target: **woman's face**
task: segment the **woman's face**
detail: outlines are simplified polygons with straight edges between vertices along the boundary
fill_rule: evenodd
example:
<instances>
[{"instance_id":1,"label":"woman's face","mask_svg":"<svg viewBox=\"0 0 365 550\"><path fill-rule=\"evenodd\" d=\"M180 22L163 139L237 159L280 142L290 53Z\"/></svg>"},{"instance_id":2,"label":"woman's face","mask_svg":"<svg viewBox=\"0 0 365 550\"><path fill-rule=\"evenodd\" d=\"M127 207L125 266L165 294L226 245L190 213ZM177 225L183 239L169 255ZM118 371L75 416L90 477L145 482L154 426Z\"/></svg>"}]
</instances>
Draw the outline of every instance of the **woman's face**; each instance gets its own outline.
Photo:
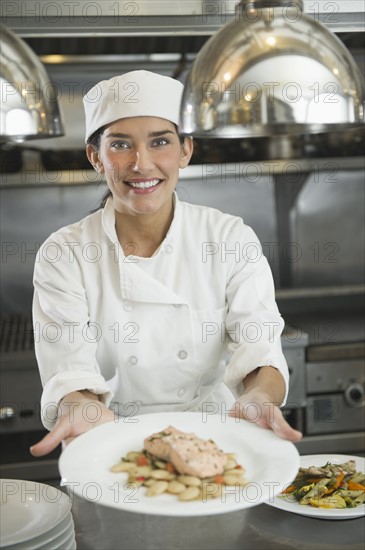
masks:
<instances>
[{"instance_id":1,"label":"woman's face","mask_svg":"<svg viewBox=\"0 0 365 550\"><path fill-rule=\"evenodd\" d=\"M157 117L131 117L114 122L106 128L101 137L99 151L91 145L86 146L89 159L97 170L105 175L108 186L113 195L115 208L118 212L135 215L152 214L159 212L163 207L171 209L172 205L172 196L178 181L179 169L187 166L191 157L193 148L191 139L186 139L182 145L173 123Z\"/></svg>"}]
</instances>

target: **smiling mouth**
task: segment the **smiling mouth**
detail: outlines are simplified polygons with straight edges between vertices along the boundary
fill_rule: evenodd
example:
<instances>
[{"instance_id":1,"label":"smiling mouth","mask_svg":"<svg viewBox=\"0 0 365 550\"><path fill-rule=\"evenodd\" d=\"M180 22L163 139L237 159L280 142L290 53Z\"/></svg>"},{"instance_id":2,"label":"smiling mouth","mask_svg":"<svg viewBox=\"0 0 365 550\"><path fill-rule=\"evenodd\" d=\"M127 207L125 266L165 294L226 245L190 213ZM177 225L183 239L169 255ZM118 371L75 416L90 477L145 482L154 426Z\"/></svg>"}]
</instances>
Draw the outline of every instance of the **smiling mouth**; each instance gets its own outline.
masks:
<instances>
[{"instance_id":1,"label":"smiling mouth","mask_svg":"<svg viewBox=\"0 0 365 550\"><path fill-rule=\"evenodd\" d=\"M164 180L158 179L151 179L149 180L128 180L124 181L124 183L133 188L138 189L146 189L154 187L161 183Z\"/></svg>"}]
</instances>

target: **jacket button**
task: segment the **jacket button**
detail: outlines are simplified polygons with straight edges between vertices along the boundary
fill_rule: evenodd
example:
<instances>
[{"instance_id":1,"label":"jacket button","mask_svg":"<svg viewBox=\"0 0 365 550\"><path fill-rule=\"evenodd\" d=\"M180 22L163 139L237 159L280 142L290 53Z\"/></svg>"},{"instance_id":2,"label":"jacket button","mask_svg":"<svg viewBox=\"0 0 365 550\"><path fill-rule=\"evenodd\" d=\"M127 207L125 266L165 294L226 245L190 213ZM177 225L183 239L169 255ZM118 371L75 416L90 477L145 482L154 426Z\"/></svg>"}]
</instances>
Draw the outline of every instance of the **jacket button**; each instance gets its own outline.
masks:
<instances>
[{"instance_id":1,"label":"jacket button","mask_svg":"<svg viewBox=\"0 0 365 550\"><path fill-rule=\"evenodd\" d=\"M171 254L173 250L173 247L171 245L167 244L163 246L163 252L166 254Z\"/></svg>"},{"instance_id":2,"label":"jacket button","mask_svg":"<svg viewBox=\"0 0 365 550\"><path fill-rule=\"evenodd\" d=\"M138 361L137 357L133 356L130 356L128 360L128 362L131 366L135 366L138 362Z\"/></svg>"},{"instance_id":3,"label":"jacket button","mask_svg":"<svg viewBox=\"0 0 365 550\"><path fill-rule=\"evenodd\" d=\"M184 350L182 350L178 352L178 358L182 360L186 359L188 355L186 351Z\"/></svg>"},{"instance_id":4,"label":"jacket button","mask_svg":"<svg viewBox=\"0 0 365 550\"><path fill-rule=\"evenodd\" d=\"M133 308L132 304L128 302L125 302L123 305L123 309L126 311L131 311Z\"/></svg>"},{"instance_id":5,"label":"jacket button","mask_svg":"<svg viewBox=\"0 0 365 550\"><path fill-rule=\"evenodd\" d=\"M183 397L185 395L186 391L184 388L180 388L178 391L178 395L179 397Z\"/></svg>"}]
</instances>

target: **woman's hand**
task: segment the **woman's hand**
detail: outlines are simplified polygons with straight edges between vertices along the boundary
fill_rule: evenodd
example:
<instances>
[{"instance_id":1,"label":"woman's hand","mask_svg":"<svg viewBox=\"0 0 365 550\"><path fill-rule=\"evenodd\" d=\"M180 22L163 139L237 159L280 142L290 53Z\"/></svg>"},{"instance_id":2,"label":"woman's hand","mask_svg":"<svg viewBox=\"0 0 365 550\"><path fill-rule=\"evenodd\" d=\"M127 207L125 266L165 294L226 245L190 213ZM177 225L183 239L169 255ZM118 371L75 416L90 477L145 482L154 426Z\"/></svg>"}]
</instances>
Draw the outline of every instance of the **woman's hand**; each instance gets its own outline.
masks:
<instances>
[{"instance_id":1,"label":"woman's hand","mask_svg":"<svg viewBox=\"0 0 365 550\"><path fill-rule=\"evenodd\" d=\"M46 455L55 449L61 442L65 445L69 443L75 437L101 424L115 420L115 414L102 403L99 401L98 396L86 390L73 392L62 399L59 408L59 417L53 429L39 442L30 448L31 454L36 457Z\"/></svg>"},{"instance_id":2,"label":"woman's hand","mask_svg":"<svg viewBox=\"0 0 365 550\"><path fill-rule=\"evenodd\" d=\"M280 373L272 367L261 367L247 376L244 382L245 391L236 401L229 412L229 415L234 417L243 418L264 428L273 430L280 437L295 442L300 440L302 436L301 432L292 428L285 419L278 405L282 402L284 395L285 388L283 379Z\"/></svg>"},{"instance_id":3,"label":"woman's hand","mask_svg":"<svg viewBox=\"0 0 365 550\"><path fill-rule=\"evenodd\" d=\"M270 397L263 393L251 391L244 394L236 401L229 413L229 415L234 417L243 418L251 422L255 423L264 428L273 430L279 437L295 442L302 438L302 433L292 428L285 419L279 407L270 401Z\"/></svg>"}]
</instances>

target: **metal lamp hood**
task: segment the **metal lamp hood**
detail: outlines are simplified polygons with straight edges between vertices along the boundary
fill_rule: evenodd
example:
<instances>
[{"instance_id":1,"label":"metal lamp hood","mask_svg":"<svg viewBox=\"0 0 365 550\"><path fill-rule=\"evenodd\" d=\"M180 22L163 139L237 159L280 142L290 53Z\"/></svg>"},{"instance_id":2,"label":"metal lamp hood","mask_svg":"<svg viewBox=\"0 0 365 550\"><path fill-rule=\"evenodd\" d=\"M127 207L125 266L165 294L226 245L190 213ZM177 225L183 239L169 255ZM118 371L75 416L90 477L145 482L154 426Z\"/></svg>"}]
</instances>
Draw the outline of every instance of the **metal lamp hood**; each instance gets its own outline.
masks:
<instances>
[{"instance_id":1,"label":"metal lamp hood","mask_svg":"<svg viewBox=\"0 0 365 550\"><path fill-rule=\"evenodd\" d=\"M0 80L1 86L0 109L0 141L12 141L21 142L25 140L64 136L64 133L58 104L56 88L49 81L46 71L37 56L22 39L17 36L9 29L2 25L0 30L1 34L0 39L1 50L0 57Z\"/></svg>"},{"instance_id":2,"label":"metal lamp hood","mask_svg":"<svg viewBox=\"0 0 365 550\"><path fill-rule=\"evenodd\" d=\"M235 20L227 24L211 37L198 54L187 77L180 111L180 129L183 134L206 138L242 138L281 135L295 135L319 133L358 127L364 124L364 86L361 74L350 53L338 38L321 24L303 14L303 2L299 0L242 0L237 4Z\"/></svg>"}]
</instances>

